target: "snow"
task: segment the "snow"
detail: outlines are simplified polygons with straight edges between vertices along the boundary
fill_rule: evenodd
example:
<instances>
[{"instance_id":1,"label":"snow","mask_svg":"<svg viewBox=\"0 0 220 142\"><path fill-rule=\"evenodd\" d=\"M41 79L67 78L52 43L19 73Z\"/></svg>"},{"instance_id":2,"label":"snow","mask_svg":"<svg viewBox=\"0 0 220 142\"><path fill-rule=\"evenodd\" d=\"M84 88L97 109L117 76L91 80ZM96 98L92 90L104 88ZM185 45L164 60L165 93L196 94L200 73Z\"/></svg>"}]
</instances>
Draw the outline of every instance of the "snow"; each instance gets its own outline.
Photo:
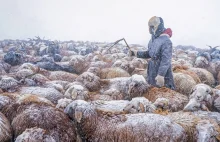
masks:
<instances>
[{"instance_id":1,"label":"snow","mask_svg":"<svg viewBox=\"0 0 220 142\"><path fill-rule=\"evenodd\" d=\"M146 83L146 81L144 77L142 75L134 74L134 76L133 74L131 78L132 80L133 81L142 82Z\"/></svg>"}]
</instances>

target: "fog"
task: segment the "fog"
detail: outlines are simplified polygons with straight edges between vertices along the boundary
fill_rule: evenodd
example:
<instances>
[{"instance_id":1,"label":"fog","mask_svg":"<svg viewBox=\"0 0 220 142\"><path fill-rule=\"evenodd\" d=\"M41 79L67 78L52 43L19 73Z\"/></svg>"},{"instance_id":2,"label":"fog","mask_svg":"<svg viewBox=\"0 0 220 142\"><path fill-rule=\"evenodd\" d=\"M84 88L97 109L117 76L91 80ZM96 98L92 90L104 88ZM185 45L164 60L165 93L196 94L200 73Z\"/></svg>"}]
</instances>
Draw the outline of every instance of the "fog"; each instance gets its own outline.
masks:
<instances>
[{"instance_id":1,"label":"fog","mask_svg":"<svg viewBox=\"0 0 220 142\"><path fill-rule=\"evenodd\" d=\"M148 30L148 20L153 16L159 16L164 19L165 27L170 27L173 31L173 36L171 39L174 45L193 45L202 48L206 47L206 44L213 45L220 45L220 8L219 10L220 0L214 0L162 0L0 0L0 16L1 20L0 29L0 39L25 39L30 37L32 38L36 36L45 37L46 39L69 40L98 41L102 41L111 42L124 37L129 44L134 43L146 45L150 37Z\"/></svg>"}]
</instances>

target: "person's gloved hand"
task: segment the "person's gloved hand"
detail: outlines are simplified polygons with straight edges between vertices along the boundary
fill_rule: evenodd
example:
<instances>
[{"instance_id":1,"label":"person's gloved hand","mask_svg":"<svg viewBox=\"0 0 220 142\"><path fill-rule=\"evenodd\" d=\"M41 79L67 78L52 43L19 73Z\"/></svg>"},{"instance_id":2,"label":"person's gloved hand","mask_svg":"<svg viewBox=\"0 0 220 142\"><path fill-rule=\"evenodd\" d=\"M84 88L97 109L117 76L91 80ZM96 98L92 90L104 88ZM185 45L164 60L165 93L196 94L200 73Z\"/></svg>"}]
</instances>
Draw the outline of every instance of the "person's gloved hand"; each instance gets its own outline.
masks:
<instances>
[{"instance_id":1,"label":"person's gloved hand","mask_svg":"<svg viewBox=\"0 0 220 142\"><path fill-rule=\"evenodd\" d=\"M157 75L155 79L156 81L156 85L160 86L158 87L163 87L164 85L164 77L160 75Z\"/></svg>"},{"instance_id":2,"label":"person's gloved hand","mask_svg":"<svg viewBox=\"0 0 220 142\"><path fill-rule=\"evenodd\" d=\"M137 51L135 50L129 50L129 56L137 56Z\"/></svg>"}]
</instances>

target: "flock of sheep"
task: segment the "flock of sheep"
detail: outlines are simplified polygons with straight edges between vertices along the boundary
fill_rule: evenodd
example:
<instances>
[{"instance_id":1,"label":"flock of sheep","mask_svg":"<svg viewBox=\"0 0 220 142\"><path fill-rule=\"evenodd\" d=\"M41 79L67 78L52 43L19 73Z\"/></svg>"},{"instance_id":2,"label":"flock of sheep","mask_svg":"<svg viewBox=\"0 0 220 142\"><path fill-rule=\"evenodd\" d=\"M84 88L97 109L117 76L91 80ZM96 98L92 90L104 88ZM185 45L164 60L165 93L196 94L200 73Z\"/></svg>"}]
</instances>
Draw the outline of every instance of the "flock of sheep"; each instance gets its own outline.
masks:
<instances>
[{"instance_id":1,"label":"flock of sheep","mask_svg":"<svg viewBox=\"0 0 220 142\"><path fill-rule=\"evenodd\" d=\"M0 142L8 142L12 141L19 142L83 142L87 141L96 142L143 142L147 141L154 142L191 142L195 141L202 142L216 142L220 140L220 92L218 85L220 81L220 51L214 47L209 50L204 50L188 47L178 47L174 48L172 65L174 78L176 87L175 91L164 87L160 88L153 87L146 82L148 59L142 59L128 56L128 50L126 46L118 44L110 48L111 44L94 42L68 41L59 42L42 39L38 37L34 39L24 40L6 40L0 41ZM145 47L134 45L130 45L132 49L141 50L145 50Z\"/></svg>"}]
</instances>

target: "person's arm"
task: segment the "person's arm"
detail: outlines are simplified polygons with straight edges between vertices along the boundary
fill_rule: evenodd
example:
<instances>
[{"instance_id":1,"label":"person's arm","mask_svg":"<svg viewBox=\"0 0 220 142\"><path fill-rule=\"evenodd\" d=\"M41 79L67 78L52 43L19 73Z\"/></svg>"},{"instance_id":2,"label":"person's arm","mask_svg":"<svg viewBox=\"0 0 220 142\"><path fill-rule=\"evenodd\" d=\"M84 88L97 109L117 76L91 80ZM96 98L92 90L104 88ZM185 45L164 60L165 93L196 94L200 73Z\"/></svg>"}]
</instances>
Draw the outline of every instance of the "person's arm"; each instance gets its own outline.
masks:
<instances>
[{"instance_id":1,"label":"person's arm","mask_svg":"<svg viewBox=\"0 0 220 142\"><path fill-rule=\"evenodd\" d=\"M150 58L149 53L149 51L137 51L137 57L140 58Z\"/></svg>"},{"instance_id":2,"label":"person's arm","mask_svg":"<svg viewBox=\"0 0 220 142\"><path fill-rule=\"evenodd\" d=\"M169 41L165 43L162 45L161 54L162 52L160 65L159 67L158 74L159 75L164 77L167 72L167 71L169 68L171 64L172 58L172 42Z\"/></svg>"}]
</instances>

